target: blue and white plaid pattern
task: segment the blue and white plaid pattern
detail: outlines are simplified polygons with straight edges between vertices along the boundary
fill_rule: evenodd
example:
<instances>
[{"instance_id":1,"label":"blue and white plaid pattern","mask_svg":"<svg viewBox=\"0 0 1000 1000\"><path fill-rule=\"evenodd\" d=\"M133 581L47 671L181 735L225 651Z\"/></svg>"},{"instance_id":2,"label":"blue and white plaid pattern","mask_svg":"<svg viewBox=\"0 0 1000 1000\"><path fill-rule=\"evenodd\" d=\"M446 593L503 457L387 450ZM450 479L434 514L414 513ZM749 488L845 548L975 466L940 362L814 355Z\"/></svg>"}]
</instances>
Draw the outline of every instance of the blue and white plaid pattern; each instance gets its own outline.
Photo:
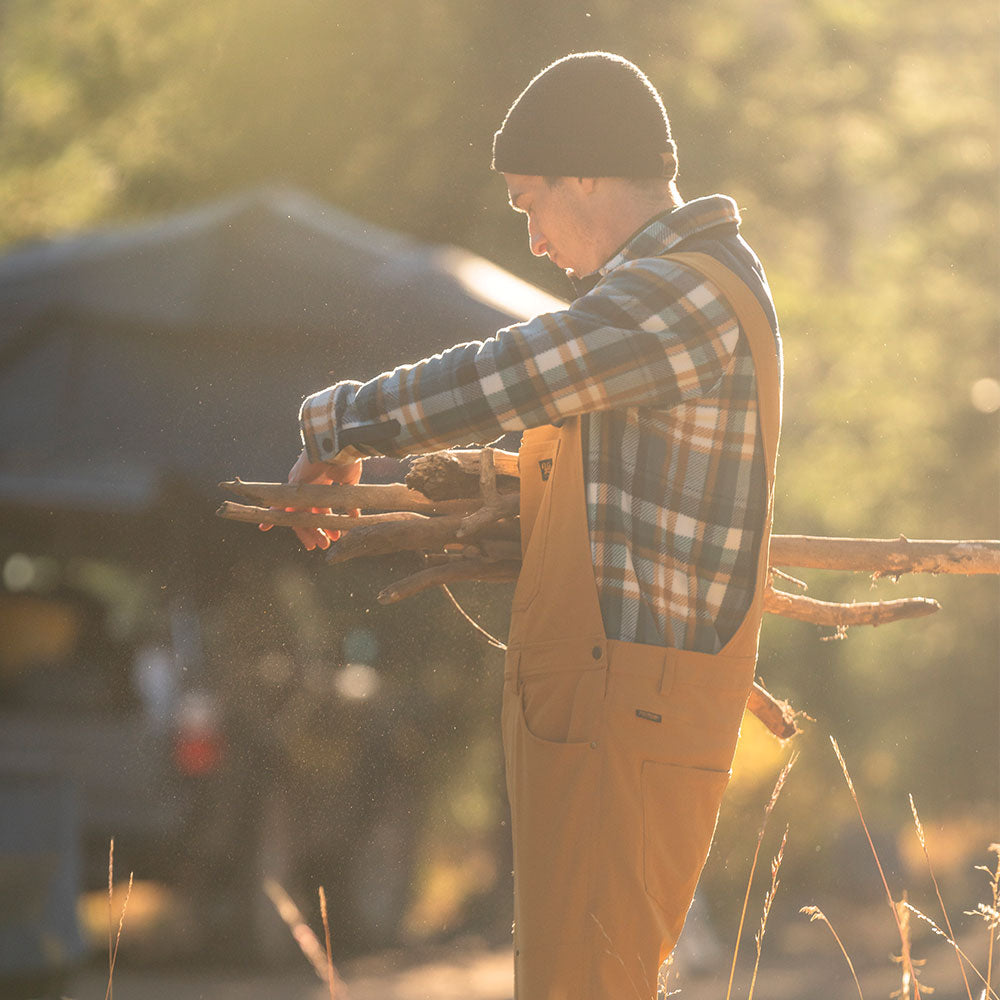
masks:
<instances>
[{"instance_id":1,"label":"blue and white plaid pattern","mask_svg":"<svg viewBox=\"0 0 1000 1000\"><path fill-rule=\"evenodd\" d=\"M300 413L303 442L312 461L375 454L402 456L473 443L485 444L504 434L580 415L590 538L602 614L608 638L715 653L736 630L750 604L766 503L763 453L757 423L756 386L750 350L729 305L710 280L659 256L679 247L711 253L738 272L774 316L764 275L753 253L737 234L739 215L733 200L718 195L691 202L650 222L602 269L599 284L566 308L503 329L485 341L458 345L443 353L364 382L342 382L306 398ZM388 441L342 449L338 442L346 430L398 421L398 433Z\"/></svg>"}]
</instances>

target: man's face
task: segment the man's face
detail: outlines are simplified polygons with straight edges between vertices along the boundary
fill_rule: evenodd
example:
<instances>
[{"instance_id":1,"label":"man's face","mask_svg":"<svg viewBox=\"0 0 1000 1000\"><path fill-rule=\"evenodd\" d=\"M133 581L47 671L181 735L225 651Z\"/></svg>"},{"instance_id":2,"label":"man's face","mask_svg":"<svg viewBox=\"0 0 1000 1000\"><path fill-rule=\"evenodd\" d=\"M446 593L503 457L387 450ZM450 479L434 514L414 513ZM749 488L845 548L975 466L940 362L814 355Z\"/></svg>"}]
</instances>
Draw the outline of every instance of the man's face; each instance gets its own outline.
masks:
<instances>
[{"instance_id":1,"label":"man's face","mask_svg":"<svg viewBox=\"0 0 1000 1000\"><path fill-rule=\"evenodd\" d=\"M598 245L588 194L587 182L576 178L560 178L552 186L541 176L511 174L505 173L510 203L513 208L527 216L530 251L537 256L548 256L552 262L572 276L584 276L592 273L605 263Z\"/></svg>"}]
</instances>

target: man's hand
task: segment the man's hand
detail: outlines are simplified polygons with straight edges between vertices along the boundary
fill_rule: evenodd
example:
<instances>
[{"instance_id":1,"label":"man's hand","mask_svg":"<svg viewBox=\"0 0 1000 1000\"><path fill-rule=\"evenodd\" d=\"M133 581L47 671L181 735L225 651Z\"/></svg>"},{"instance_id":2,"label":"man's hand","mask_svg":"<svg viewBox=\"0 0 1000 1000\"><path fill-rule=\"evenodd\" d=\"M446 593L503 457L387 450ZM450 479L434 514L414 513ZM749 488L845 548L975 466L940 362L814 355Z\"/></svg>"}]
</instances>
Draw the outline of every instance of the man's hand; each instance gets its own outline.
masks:
<instances>
[{"instance_id":1,"label":"man's hand","mask_svg":"<svg viewBox=\"0 0 1000 1000\"><path fill-rule=\"evenodd\" d=\"M292 467L288 475L288 484L357 484L361 478L362 462L358 460L341 464L332 464L310 461L304 449ZM339 538L340 532L317 528L293 528L305 550L311 551L317 547L323 550L328 549L331 543ZM310 510L316 513L331 513L330 509L314 508L285 508L285 510ZM273 525L260 524L260 530L270 530ZM361 512L353 511L355 517Z\"/></svg>"}]
</instances>

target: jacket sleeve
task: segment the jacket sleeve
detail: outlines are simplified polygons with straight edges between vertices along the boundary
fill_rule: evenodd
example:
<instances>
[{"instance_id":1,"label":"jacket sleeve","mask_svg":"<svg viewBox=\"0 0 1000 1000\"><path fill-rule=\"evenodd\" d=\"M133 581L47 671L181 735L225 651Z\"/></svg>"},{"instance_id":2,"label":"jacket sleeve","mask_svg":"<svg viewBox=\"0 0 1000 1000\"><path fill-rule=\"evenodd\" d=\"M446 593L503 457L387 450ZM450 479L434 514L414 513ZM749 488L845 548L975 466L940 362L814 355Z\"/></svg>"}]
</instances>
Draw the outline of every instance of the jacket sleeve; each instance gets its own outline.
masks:
<instances>
[{"instance_id":1,"label":"jacket sleeve","mask_svg":"<svg viewBox=\"0 0 1000 1000\"><path fill-rule=\"evenodd\" d=\"M400 457L465 444L484 444L504 434L599 410L635 407L666 409L710 393L731 362L740 331L733 313L714 285L688 269L658 258L645 258L619 266L567 309L507 327L485 341L460 344L431 358L387 372L367 382L342 381L305 399L300 410L301 439L313 461L329 461L383 454Z\"/></svg>"}]
</instances>

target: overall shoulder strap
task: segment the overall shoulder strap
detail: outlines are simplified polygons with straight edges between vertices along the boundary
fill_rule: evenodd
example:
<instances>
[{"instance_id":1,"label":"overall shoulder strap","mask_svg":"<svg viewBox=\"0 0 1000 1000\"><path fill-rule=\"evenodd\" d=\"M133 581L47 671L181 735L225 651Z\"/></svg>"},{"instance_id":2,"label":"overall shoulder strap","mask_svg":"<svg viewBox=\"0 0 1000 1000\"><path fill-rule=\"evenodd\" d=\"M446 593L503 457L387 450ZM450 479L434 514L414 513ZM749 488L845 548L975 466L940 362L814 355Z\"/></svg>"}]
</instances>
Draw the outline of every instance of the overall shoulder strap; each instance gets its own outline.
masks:
<instances>
[{"instance_id":1,"label":"overall shoulder strap","mask_svg":"<svg viewBox=\"0 0 1000 1000\"><path fill-rule=\"evenodd\" d=\"M715 284L731 307L750 346L756 375L760 426L767 459L769 484L773 478L781 423L781 389L777 347L773 331L762 306L747 284L730 269L708 254L693 252L681 252L663 255L664 259L670 260L696 271Z\"/></svg>"}]
</instances>

